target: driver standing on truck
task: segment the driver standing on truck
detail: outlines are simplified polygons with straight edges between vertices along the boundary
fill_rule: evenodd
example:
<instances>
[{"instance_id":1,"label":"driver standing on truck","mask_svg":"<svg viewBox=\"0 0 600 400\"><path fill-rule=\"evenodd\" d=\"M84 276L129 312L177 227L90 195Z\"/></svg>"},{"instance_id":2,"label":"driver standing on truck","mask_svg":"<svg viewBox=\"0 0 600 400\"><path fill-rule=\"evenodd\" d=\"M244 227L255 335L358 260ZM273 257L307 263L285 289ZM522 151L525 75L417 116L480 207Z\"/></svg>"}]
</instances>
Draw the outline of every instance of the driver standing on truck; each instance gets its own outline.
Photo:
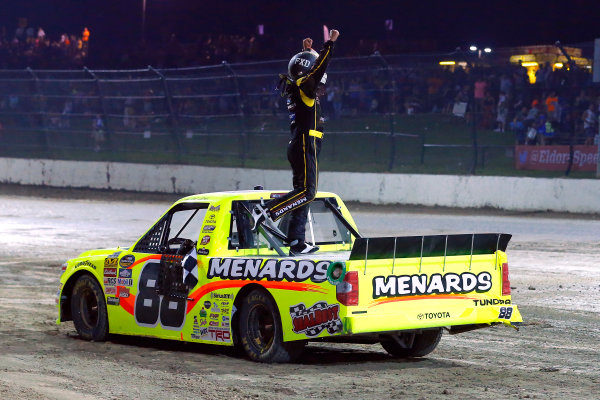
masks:
<instances>
[{"instance_id":1,"label":"driver standing on truck","mask_svg":"<svg viewBox=\"0 0 600 400\"><path fill-rule=\"evenodd\" d=\"M292 212L289 225L288 236L290 248L290 255L310 254L318 250L318 246L309 245L305 241L305 229L308 213L308 204L315 198L318 184L318 155L320 151L323 134L319 129L321 125L320 107L318 107L317 94L318 86L324 75L330 59L334 44L340 34L336 29L330 31L330 40L326 41L318 57L312 51L304 51L297 54L291 59L288 65L288 76L282 76L282 91L287 97L287 107L289 112L291 136L287 152L288 160L291 165L293 176L293 190L282 196L271 200L263 206L257 204L251 212L254 219L254 229L263 222L271 223L279 219L289 212Z\"/></svg>"}]
</instances>

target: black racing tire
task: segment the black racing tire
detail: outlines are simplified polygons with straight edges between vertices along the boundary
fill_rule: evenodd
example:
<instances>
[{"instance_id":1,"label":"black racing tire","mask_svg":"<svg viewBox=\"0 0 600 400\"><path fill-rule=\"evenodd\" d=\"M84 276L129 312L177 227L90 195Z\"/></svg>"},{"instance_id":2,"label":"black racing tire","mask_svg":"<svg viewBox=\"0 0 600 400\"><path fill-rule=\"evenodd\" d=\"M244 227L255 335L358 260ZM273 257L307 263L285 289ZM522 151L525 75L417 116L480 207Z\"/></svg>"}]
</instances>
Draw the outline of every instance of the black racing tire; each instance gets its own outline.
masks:
<instances>
[{"instance_id":1,"label":"black racing tire","mask_svg":"<svg viewBox=\"0 0 600 400\"><path fill-rule=\"evenodd\" d=\"M442 337L442 329L425 330L420 333L402 333L394 335L388 335L381 340L381 345L391 356L399 358L422 357L430 353L436 348Z\"/></svg>"},{"instance_id":2,"label":"black racing tire","mask_svg":"<svg viewBox=\"0 0 600 400\"><path fill-rule=\"evenodd\" d=\"M92 276L86 274L79 277L73 286L73 290L71 296L71 309L74 325L80 337L86 340L97 341L105 341L108 335L108 320L106 304L103 291L98 283Z\"/></svg>"},{"instance_id":3,"label":"black racing tire","mask_svg":"<svg viewBox=\"0 0 600 400\"><path fill-rule=\"evenodd\" d=\"M283 342L282 335L281 320L275 303L271 296L264 290L255 288L242 301L239 318L239 336L241 345L245 353L251 360L268 363L283 363L293 361L302 354L305 346L305 341Z\"/></svg>"}]
</instances>

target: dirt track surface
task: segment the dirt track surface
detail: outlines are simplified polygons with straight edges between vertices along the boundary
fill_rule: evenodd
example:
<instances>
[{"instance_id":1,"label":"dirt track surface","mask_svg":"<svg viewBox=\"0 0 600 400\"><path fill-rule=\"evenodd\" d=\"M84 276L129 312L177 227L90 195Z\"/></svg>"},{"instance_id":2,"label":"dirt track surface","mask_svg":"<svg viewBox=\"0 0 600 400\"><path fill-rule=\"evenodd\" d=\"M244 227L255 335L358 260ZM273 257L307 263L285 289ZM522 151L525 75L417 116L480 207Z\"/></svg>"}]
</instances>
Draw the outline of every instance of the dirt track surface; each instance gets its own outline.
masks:
<instances>
[{"instance_id":1,"label":"dirt track surface","mask_svg":"<svg viewBox=\"0 0 600 400\"><path fill-rule=\"evenodd\" d=\"M505 327L488 328L455 336L445 335L437 349L424 359L392 360L379 345L310 344L306 354L297 364L269 365L253 363L222 347L120 336L102 344L79 340L71 322L57 326L54 300L62 262L86 249L130 244L171 204L168 197L113 196L77 194L63 192L46 198L43 192L28 193L12 190L0 190L0 399L212 399L399 398L429 399L502 398L600 398L600 221L583 216L492 213L422 209L384 208L355 206L354 218L365 235L453 233L502 231L515 234L508 250L513 300L519 307L526 323L519 332Z\"/></svg>"}]
</instances>

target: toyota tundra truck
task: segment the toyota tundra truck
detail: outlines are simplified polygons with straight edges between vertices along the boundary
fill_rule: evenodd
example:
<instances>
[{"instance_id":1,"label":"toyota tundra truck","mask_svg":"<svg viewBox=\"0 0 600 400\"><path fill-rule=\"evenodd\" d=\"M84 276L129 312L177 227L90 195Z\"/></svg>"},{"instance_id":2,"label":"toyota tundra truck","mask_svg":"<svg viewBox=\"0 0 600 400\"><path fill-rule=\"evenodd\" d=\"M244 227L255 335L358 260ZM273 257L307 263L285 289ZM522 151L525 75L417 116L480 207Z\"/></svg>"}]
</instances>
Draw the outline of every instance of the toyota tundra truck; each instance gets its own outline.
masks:
<instances>
[{"instance_id":1,"label":"toyota tundra truck","mask_svg":"<svg viewBox=\"0 0 600 400\"><path fill-rule=\"evenodd\" d=\"M444 331L454 334L501 324L515 328L522 322L518 307L512 302L506 251L511 235L503 233L473 233L379 237L362 237L344 202L334 193L320 192L308 206L307 241L320 249L311 255L289 256L289 244L285 235L289 222L288 215L269 225L261 224L254 230L249 210L256 204L278 196L282 192L263 190L250 190L192 195L178 200L131 246L86 251L63 264L57 297L58 323L72 320L80 338L102 342L111 334L145 336L175 340L238 347L252 360L263 362L289 362L299 357L308 341L363 343L379 343L392 357L423 357L434 350Z\"/></svg>"}]
</instances>

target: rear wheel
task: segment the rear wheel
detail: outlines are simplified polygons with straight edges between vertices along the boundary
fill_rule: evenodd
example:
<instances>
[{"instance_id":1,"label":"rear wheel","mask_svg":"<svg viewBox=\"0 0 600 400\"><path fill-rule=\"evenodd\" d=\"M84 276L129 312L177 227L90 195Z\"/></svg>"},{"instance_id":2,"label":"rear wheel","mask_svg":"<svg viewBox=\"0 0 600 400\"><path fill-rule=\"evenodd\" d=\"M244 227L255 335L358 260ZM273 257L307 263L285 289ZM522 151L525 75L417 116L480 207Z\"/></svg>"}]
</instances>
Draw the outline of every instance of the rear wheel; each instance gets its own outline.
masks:
<instances>
[{"instance_id":1,"label":"rear wheel","mask_svg":"<svg viewBox=\"0 0 600 400\"><path fill-rule=\"evenodd\" d=\"M279 363L292 361L302 353L305 343L301 341L283 342L282 335L281 321L275 303L269 294L263 290L257 289L250 292L242 301L239 318L239 332L241 345L249 358L256 361L265 362Z\"/></svg>"},{"instance_id":2,"label":"rear wheel","mask_svg":"<svg viewBox=\"0 0 600 400\"><path fill-rule=\"evenodd\" d=\"M103 292L101 288L94 278L87 274L79 277L74 285L71 297L71 306L72 318L76 329L81 338L88 340L100 341L104 341L108 334L108 322L106 304Z\"/></svg>"},{"instance_id":3,"label":"rear wheel","mask_svg":"<svg viewBox=\"0 0 600 400\"><path fill-rule=\"evenodd\" d=\"M391 355L399 358L418 357L422 357L432 352L437 347L442 335L442 329L427 330L419 333L404 333L393 335L386 335L386 337L381 339L381 346Z\"/></svg>"}]
</instances>

